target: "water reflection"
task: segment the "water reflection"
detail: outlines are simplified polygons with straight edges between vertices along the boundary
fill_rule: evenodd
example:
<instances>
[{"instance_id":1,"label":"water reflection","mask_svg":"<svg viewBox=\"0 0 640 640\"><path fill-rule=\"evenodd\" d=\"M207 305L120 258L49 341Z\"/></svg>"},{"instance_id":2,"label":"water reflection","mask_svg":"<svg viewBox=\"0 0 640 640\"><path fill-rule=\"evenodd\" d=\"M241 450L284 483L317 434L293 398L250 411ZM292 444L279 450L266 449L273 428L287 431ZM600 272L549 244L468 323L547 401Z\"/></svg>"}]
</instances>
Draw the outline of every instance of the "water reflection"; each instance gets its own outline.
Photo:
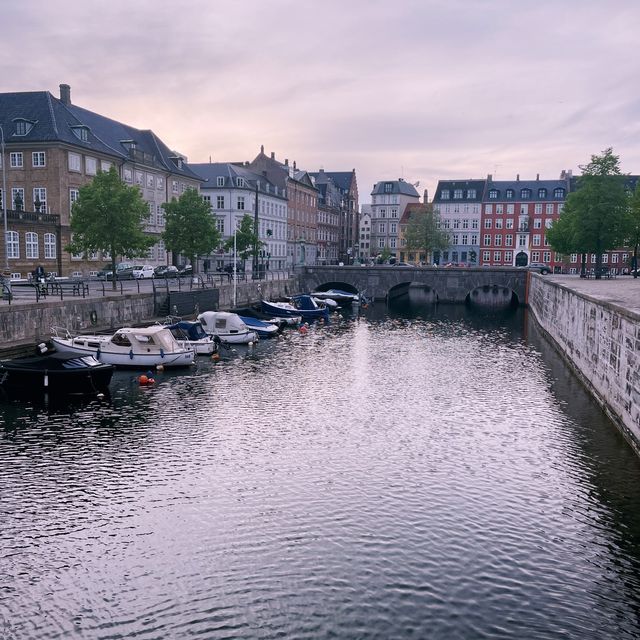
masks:
<instances>
[{"instance_id":1,"label":"water reflection","mask_svg":"<svg viewBox=\"0 0 640 640\"><path fill-rule=\"evenodd\" d=\"M4 636L20 638L296 637L567 638L638 638L640 465L634 455L521 310L496 317L459 307L391 309L376 303L359 318L334 318L330 326L314 325L305 336L292 330L253 349L240 347L220 364L203 358L190 372L161 372L152 387L139 387L133 373L116 373L110 398L61 408L16 403L2 404L3 431L0 441L0 607Z\"/></svg>"}]
</instances>

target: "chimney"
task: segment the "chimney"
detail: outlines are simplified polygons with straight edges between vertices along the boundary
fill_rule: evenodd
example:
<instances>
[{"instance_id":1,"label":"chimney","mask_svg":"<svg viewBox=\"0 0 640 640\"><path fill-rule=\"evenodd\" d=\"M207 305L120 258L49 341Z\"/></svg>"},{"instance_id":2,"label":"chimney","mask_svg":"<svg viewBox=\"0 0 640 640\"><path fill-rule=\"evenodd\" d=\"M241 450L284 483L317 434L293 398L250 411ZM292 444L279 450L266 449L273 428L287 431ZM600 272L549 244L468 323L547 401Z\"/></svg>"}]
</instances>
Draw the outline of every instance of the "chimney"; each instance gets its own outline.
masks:
<instances>
[{"instance_id":1,"label":"chimney","mask_svg":"<svg viewBox=\"0 0 640 640\"><path fill-rule=\"evenodd\" d=\"M425 204L428 203L428 190L426 189L424 189L423 196L423 201Z\"/></svg>"},{"instance_id":2,"label":"chimney","mask_svg":"<svg viewBox=\"0 0 640 640\"><path fill-rule=\"evenodd\" d=\"M488 182L492 182L493 178L492 174L488 174L487 176L487 180Z\"/></svg>"},{"instance_id":3,"label":"chimney","mask_svg":"<svg viewBox=\"0 0 640 640\"><path fill-rule=\"evenodd\" d=\"M566 173L564 169L561 171L560 178L562 180L566 178Z\"/></svg>"},{"instance_id":4,"label":"chimney","mask_svg":"<svg viewBox=\"0 0 640 640\"><path fill-rule=\"evenodd\" d=\"M271 159L274 160L275 160L275 153L273 152L271 152Z\"/></svg>"},{"instance_id":5,"label":"chimney","mask_svg":"<svg viewBox=\"0 0 640 640\"><path fill-rule=\"evenodd\" d=\"M293 165L293 169L294 171L297 170L296 162L294 159Z\"/></svg>"},{"instance_id":6,"label":"chimney","mask_svg":"<svg viewBox=\"0 0 640 640\"><path fill-rule=\"evenodd\" d=\"M536 174L536 181L539 181L539 174L540 173Z\"/></svg>"},{"instance_id":7,"label":"chimney","mask_svg":"<svg viewBox=\"0 0 640 640\"><path fill-rule=\"evenodd\" d=\"M66 84L59 84L60 94L60 100L66 105L71 105L71 96L70 98L71 90L70 85Z\"/></svg>"},{"instance_id":8,"label":"chimney","mask_svg":"<svg viewBox=\"0 0 640 640\"><path fill-rule=\"evenodd\" d=\"M572 170L570 169L571 170L567 170L566 175L567 179L571 179L572 177Z\"/></svg>"},{"instance_id":9,"label":"chimney","mask_svg":"<svg viewBox=\"0 0 640 640\"><path fill-rule=\"evenodd\" d=\"M260 152L262 154L264 154L264 145L261 145Z\"/></svg>"},{"instance_id":10,"label":"chimney","mask_svg":"<svg viewBox=\"0 0 640 640\"><path fill-rule=\"evenodd\" d=\"M516 177L516 181L519 182L520 178L519 174L517 174Z\"/></svg>"},{"instance_id":11,"label":"chimney","mask_svg":"<svg viewBox=\"0 0 640 640\"><path fill-rule=\"evenodd\" d=\"M284 163L286 167L287 165L288 167L288 159L285 159Z\"/></svg>"}]
</instances>

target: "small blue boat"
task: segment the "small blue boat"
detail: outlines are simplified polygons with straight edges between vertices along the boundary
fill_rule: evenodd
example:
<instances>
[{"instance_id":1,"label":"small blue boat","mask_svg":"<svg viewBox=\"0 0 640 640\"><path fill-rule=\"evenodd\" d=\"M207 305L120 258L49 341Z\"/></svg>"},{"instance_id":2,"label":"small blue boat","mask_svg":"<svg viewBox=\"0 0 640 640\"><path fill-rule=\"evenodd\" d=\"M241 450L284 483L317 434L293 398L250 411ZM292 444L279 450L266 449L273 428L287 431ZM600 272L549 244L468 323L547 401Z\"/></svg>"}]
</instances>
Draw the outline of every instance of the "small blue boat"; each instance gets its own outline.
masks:
<instances>
[{"instance_id":1,"label":"small blue boat","mask_svg":"<svg viewBox=\"0 0 640 640\"><path fill-rule=\"evenodd\" d=\"M327 307L320 307L310 295L306 294L291 297L291 302L273 302L262 299L261 303L263 312L280 317L285 317L302 316L303 320L324 319L329 319L329 311Z\"/></svg>"},{"instance_id":2,"label":"small blue boat","mask_svg":"<svg viewBox=\"0 0 640 640\"><path fill-rule=\"evenodd\" d=\"M252 317L240 315L241 320L251 329L257 333L260 338L268 338L277 336L281 332L284 325L280 326L275 324L266 322Z\"/></svg>"}]
</instances>

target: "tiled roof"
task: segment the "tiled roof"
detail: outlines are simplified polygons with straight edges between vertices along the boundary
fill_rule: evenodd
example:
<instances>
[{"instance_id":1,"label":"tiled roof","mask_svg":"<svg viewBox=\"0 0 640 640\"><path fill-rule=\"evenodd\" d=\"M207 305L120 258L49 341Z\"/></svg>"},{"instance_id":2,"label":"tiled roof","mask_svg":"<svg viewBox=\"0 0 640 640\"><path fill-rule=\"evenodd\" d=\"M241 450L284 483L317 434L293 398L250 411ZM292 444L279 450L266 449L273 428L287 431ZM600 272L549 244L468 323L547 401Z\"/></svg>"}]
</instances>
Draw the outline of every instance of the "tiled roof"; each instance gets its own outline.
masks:
<instances>
[{"instance_id":1,"label":"tiled roof","mask_svg":"<svg viewBox=\"0 0 640 640\"><path fill-rule=\"evenodd\" d=\"M353 171L345 172L334 172L322 171L320 172L311 172L309 173L315 180L317 184L321 184L323 180L329 179L342 191L346 193L350 191L354 175Z\"/></svg>"},{"instance_id":2,"label":"tiled roof","mask_svg":"<svg viewBox=\"0 0 640 640\"><path fill-rule=\"evenodd\" d=\"M276 195L274 185L263 175L256 173L247 167L232 163L190 163L189 166L199 177L205 181L201 186L202 189L219 188L238 188L235 183L235 178L239 177L244 178L247 188L255 190L256 183L259 183L259 191L265 191L266 184L270 184L269 194L275 197L286 199L283 195L281 190ZM224 187L218 187L217 182L217 177L223 177L225 181Z\"/></svg>"},{"instance_id":3,"label":"tiled roof","mask_svg":"<svg viewBox=\"0 0 640 640\"><path fill-rule=\"evenodd\" d=\"M490 191L494 189L498 191L498 195L497 200L506 200L506 190L513 189L513 197L508 199L514 201L519 201L521 198L521 190L528 189L531 195L527 199L533 201L555 201L564 200L567 190L567 180L563 179L556 179L554 180L524 180L502 181L487 181L485 199L488 199ZM555 196L554 191L559 188L563 189L563 196ZM546 195L539 195L540 188L546 190Z\"/></svg>"},{"instance_id":4,"label":"tiled roof","mask_svg":"<svg viewBox=\"0 0 640 640\"><path fill-rule=\"evenodd\" d=\"M381 181L375 184L371 195L398 194L419 197L419 194L413 185L402 180L390 181ZM389 184L392 185L390 190L385 190L385 185Z\"/></svg>"},{"instance_id":5,"label":"tiled roof","mask_svg":"<svg viewBox=\"0 0 640 640\"><path fill-rule=\"evenodd\" d=\"M181 169L170 159L176 155L151 130L140 130L74 105L64 103L47 91L32 92L0 93L0 124L2 125L7 143L20 142L62 142L91 151L117 157L124 160L131 159L129 150L121 144L123 140L134 140L139 157L145 157L144 164L153 166L193 179L199 179L184 163ZM31 130L24 136L15 135L15 119L25 119L34 124ZM82 140L74 134L74 127L86 127L87 141Z\"/></svg>"},{"instance_id":6,"label":"tiled roof","mask_svg":"<svg viewBox=\"0 0 640 640\"><path fill-rule=\"evenodd\" d=\"M438 202L443 200L441 194L443 190L449 192L449 198L444 200L446 202L453 200L453 192L457 190L463 190L463 198L455 200L457 201L476 202L482 202L486 180L482 179L469 179L467 180L439 180L436 190L433 201ZM475 191L475 195L470 198L467 197L470 190Z\"/></svg>"}]
</instances>

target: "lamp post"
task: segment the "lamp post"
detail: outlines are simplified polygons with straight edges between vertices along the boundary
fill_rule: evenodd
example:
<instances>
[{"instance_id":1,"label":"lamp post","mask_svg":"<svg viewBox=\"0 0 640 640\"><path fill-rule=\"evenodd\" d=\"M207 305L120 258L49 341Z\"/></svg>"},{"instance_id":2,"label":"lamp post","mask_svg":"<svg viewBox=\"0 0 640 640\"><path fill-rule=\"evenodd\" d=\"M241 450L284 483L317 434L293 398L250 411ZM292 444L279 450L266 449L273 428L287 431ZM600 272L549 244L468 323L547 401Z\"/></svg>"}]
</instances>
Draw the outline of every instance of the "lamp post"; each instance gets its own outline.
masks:
<instances>
[{"instance_id":1,"label":"lamp post","mask_svg":"<svg viewBox=\"0 0 640 640\"><path fill-rule=\"evenodd\" d=\"M0 126L0 147L2 166L3 181L2 200L3 209L4 229L5 266L6 270L9 271L8 252L8 240L7 217L7 200L6 177L5 141L4 134L2 126Z\"/></svg>"}]
</instances>

